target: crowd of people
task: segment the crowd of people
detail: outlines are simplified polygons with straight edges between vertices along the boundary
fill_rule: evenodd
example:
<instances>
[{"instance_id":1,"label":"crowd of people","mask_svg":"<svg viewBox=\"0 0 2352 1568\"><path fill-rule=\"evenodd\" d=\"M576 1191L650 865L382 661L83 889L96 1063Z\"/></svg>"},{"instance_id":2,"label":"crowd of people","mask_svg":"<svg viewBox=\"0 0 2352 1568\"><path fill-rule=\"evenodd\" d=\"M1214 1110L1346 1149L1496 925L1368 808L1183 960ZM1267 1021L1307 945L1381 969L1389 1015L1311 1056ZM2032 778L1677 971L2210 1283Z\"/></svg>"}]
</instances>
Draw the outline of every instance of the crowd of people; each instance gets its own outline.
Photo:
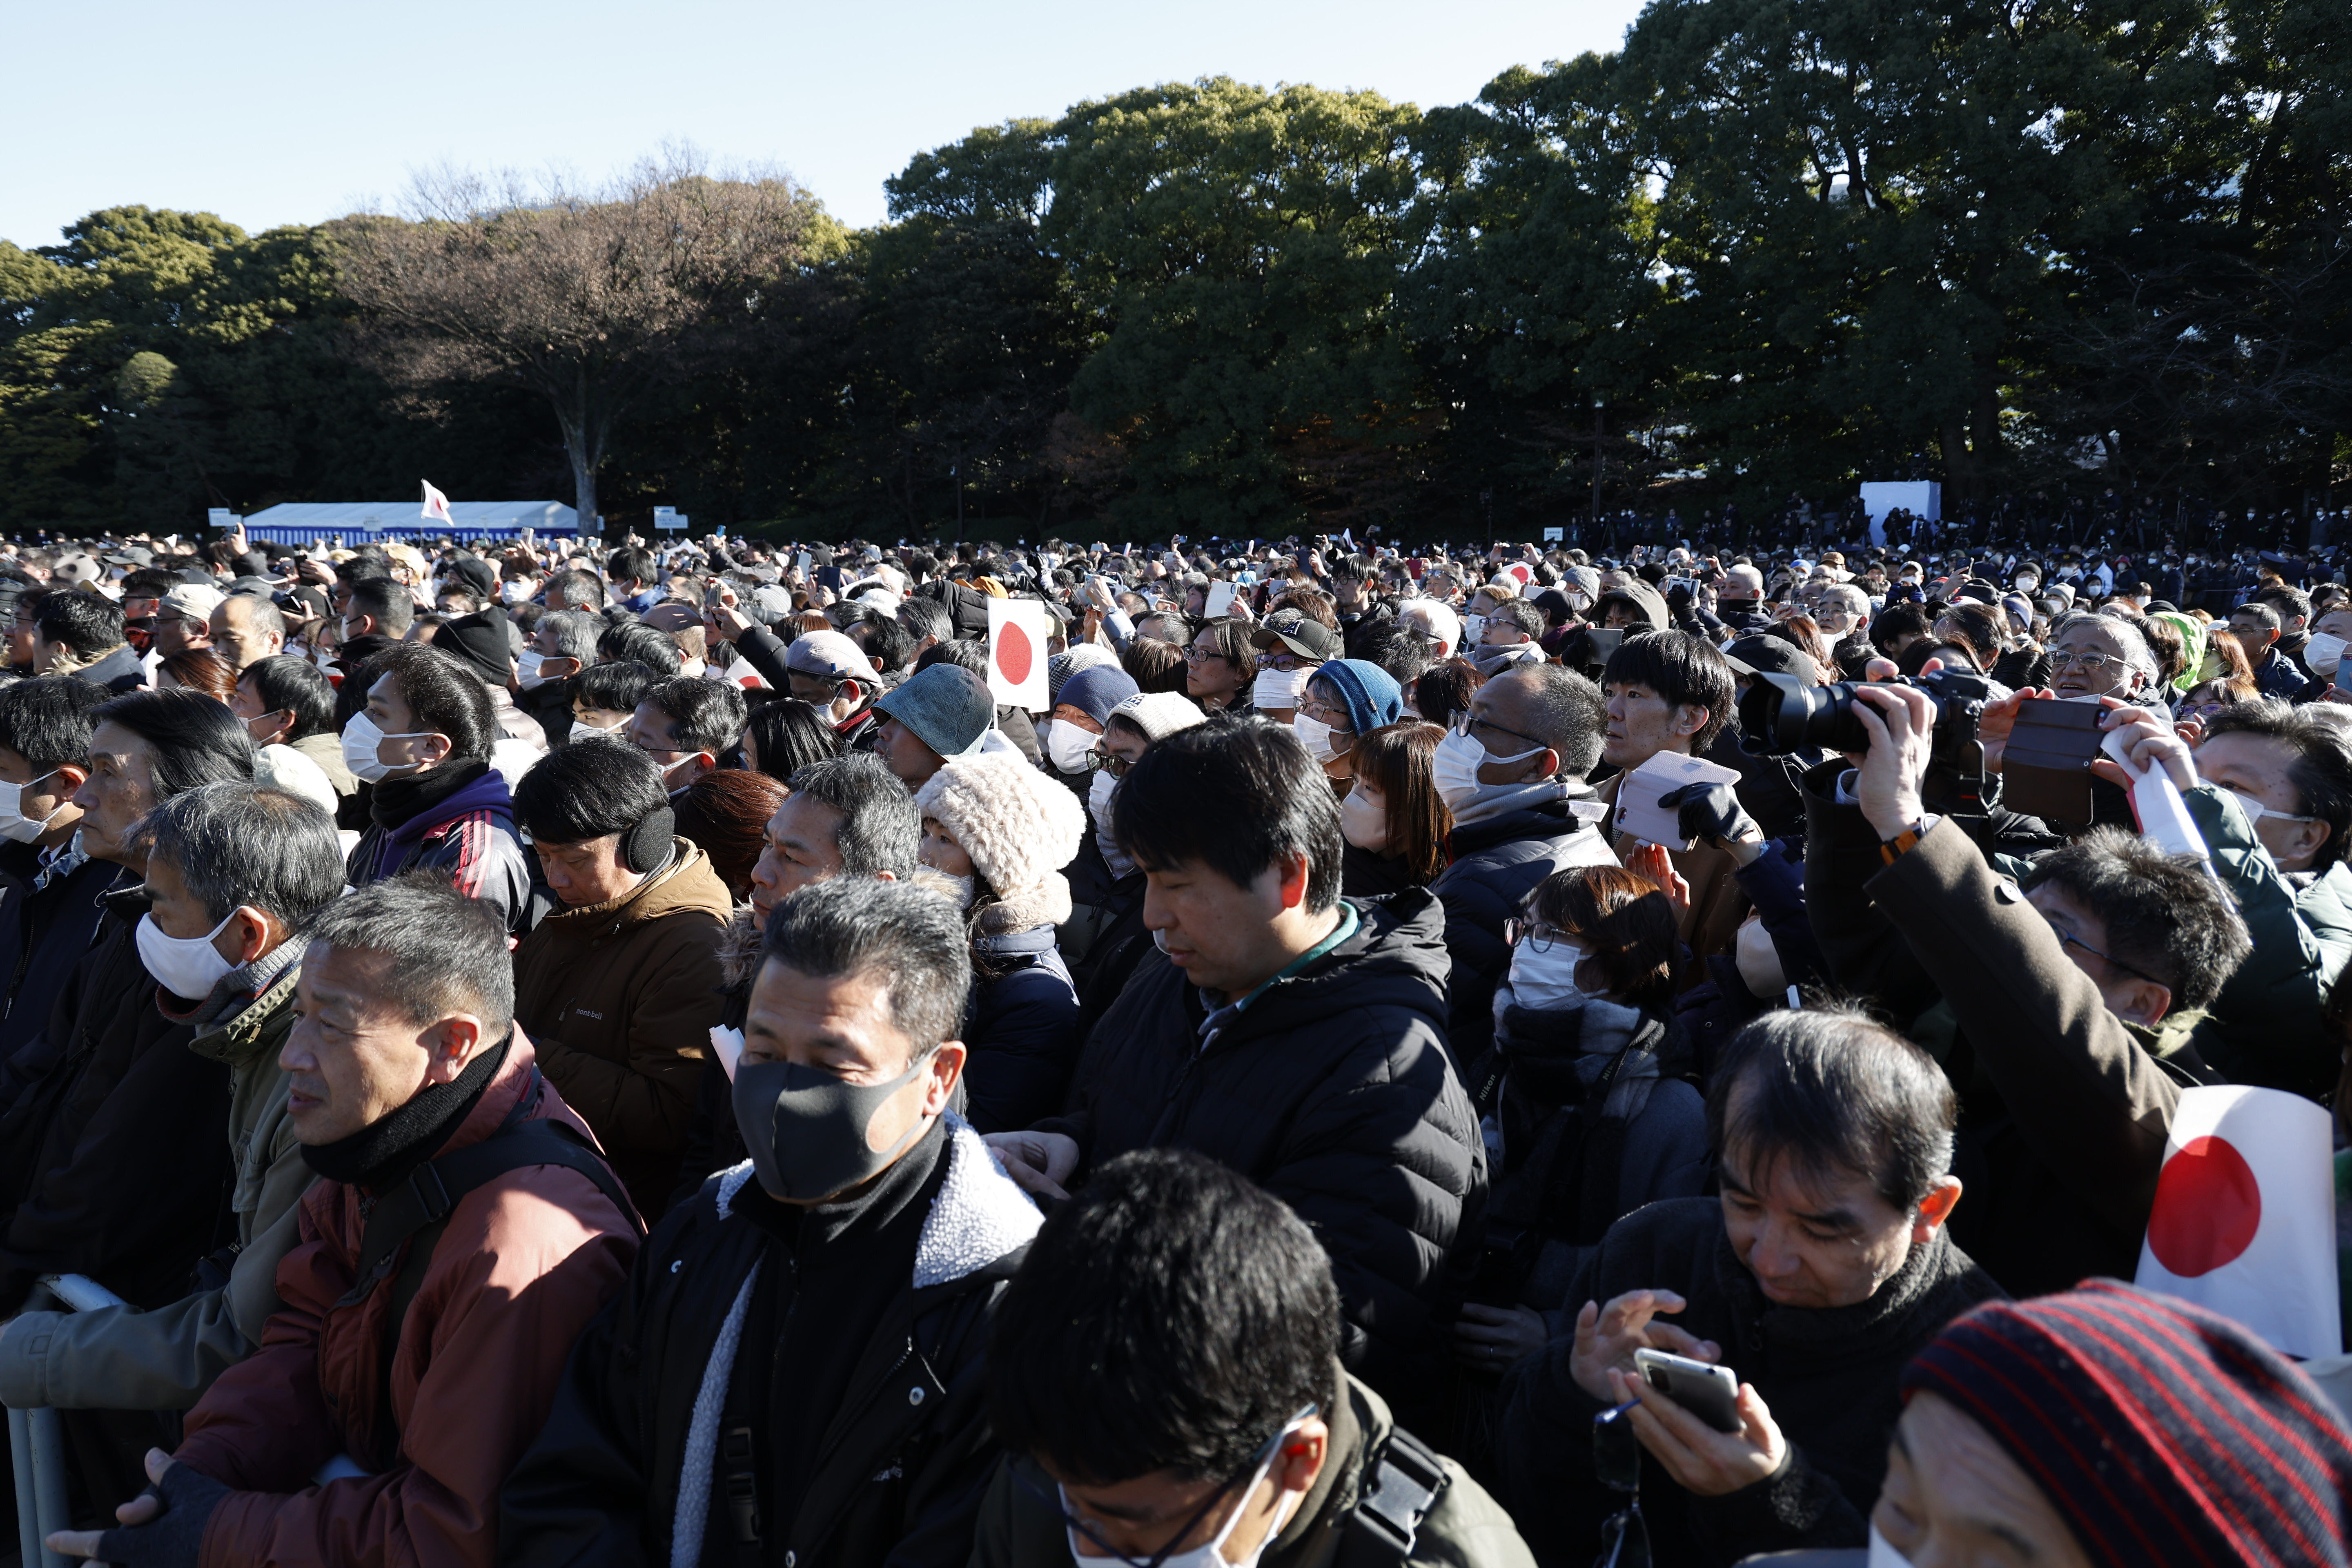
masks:
<instances>
[{"instance_id":1,"label":"crowd of people","mask_svg":"<svg viewBox=\"0 0 2352 1568\"><path fill-rule=\"evenodd\" d=\"M1720 1564L1771 1552L1874 1563L2352 1563L2352 1426L2312 1369L2209 1308L2133 1285L2178 1106L2198 1086L2251 1084L2337 1108L2352 1024L2352 597L2325 556L2128 557L1504 544L1417 553L1344 541L926 545L542 540L258 545L240 534L207 546L144 536L0 545L0 1405L62 1412L74 1520L51 1550L142 1568L618 1563L1186 1568ZM1042 702L991 657L992 602L1041 600L1051 629ZM2168 780L2206 852L2141 831L2132 784ZM2067 773L2032 747L2058 706L2105 752ZM42 1281L89 1279L121 1302L75 1312Z\"/></svg>"}]
</instances>

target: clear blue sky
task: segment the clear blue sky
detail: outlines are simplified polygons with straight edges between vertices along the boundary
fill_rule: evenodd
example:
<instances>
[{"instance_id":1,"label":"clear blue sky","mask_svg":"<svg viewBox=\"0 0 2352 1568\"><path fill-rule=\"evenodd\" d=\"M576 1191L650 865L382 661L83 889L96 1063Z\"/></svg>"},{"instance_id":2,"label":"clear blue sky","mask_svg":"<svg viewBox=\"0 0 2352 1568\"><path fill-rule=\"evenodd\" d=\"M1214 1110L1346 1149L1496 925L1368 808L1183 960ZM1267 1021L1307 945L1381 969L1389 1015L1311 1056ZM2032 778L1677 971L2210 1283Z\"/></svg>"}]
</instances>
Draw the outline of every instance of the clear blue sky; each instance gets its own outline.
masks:
<instances>
[{"instance_id":1,"label":"clear blue sky","mask_svg":"<svg viewBox=\"0 0 2352 1568\"><path fill-rule=\"evenodd\" d=\"M22 7L10 18L9 119L18 137L0 182L0 237L24 246L55 243L61 226L92 209L131 204L212 211L251 230L394 205L415 170L443 163L565 173L597 182L672 141L690 142L716 163L782 167L853 226L883 216L882 182L916 153L1008 118L1045 115L1139 85L1213 75L1369 89L1425 107L1467 100L1503 68L1618 47L1637 0L1195 0L1146 6L1058 0L791 4L669 0L658 5L427 0L398 6L237 0L214 5L131 0L93 11L58 5Z\"/></svg>"}]
</instances>

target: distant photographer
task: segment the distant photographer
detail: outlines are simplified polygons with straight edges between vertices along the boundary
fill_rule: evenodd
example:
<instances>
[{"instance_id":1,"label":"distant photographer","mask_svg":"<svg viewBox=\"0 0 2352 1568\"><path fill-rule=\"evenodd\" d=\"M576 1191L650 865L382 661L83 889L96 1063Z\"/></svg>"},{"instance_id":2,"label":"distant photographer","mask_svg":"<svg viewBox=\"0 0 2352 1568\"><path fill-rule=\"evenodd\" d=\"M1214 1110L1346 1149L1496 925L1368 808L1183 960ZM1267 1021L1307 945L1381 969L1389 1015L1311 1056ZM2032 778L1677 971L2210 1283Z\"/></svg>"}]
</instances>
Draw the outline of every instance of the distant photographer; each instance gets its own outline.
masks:
<instances>
[{"instance_id":1,"label":"distant photographer","mask_svg":"<svg viewBox=\"0 0 2352 1568\"><path fill-rule=\"evenodd\" d=\"M1919 1037L1948 1037L1945 1068L1965 1090L1957 1166L1975 1194L1955 1237L2013 1294L2064 1289L2089 1274L2130 1277L2136 1267L2179 1089L2212 1077L2192 1041L2207 1008L2250 950L2245 928L2223 889L2198 866L2120 830L2101 829L2036 861L2021 886L1998 876L1958 820L1929 815L1920 795L1929 769L1934 708L1916 686L1866 686L1855 691L1854 714L1871 743L1857 770L1834 762L1809 773L1808 902L1840 984L1868 988ZM1949 1019L1920 1017L1939 1001Z\"/></svg>"}]
</instances>

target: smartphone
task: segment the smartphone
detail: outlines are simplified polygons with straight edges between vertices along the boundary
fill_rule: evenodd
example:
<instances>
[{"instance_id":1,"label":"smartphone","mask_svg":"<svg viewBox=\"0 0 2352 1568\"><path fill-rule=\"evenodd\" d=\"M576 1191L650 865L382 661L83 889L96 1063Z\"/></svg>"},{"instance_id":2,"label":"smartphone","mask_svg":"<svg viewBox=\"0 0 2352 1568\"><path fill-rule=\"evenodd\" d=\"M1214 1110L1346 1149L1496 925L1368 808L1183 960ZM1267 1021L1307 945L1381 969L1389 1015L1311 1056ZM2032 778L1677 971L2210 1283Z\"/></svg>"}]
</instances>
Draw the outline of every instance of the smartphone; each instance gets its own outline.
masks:
<instances>
[{"instance_id":1,"label":"smartphone","mask_svg":"<svg viewBox=\"0 0 2352 1568\"><path fill-rule=\"evenodd\" d=\"M1639 1349L1634 1352L1636 1373L1643 1381L1721 1432L1737 1433L1743 1429L1736 1406L1738 1380L1729 1369L1657 1350Z\"/></svg>"},{"instance_id":2,"label":"smartphone","mask_svg":"<svg viewBox=\"0 0 2352 1568\"><path fill-rule=\"evenodd\" d=\"M2103 710L2095 703L2069 700L2027 699L2020 703L2003 757L2002 805L2020 814L2071 825L2088 825L2093 814L2091 763L2101 754Z\"/></svg>"}]
</instances>

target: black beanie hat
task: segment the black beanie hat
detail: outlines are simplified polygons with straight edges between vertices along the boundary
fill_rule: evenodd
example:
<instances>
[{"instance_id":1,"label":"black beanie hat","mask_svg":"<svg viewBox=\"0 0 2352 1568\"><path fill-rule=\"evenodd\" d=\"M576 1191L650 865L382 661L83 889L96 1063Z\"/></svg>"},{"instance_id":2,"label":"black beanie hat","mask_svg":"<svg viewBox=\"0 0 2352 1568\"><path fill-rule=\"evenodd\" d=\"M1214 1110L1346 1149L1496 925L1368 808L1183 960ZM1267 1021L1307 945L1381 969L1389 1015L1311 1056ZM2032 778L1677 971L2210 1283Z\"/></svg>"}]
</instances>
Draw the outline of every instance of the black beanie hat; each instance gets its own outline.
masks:
<instances>
[{"instance_id":1,"label":"black beanie hat","mask_svg":"<svg viewBox=\"0 0 2352 1568\"><path fill-rule=\"evenodd\" d=\"M2200 1308L2113 1280L2089 1280L2075 1290L2021 1302L1990 1302L1953 1321L1902 1373L1902 1395L1931 1391L1971 1417L2027 1472L2067 1521L2092 1562L2131 1568L2197 1564L2305 1565L2352 1563L2346 1514L2352 1468L2352 1435L2328 1398L2290 1363L2242 1326Z\"/></svg>"},{"instance_id":2,"label":"black beanie hat","mask_svg":"<svg viewBox=\"0 0 2352 1568\"><path fill-rule=\"evenodd\" d=\"M494 607L453 619L433 630L430 645L458 657L488 684L503 688L512 677L512 651L507 615L502 608Z\"/></svg>"}]
</instances>

